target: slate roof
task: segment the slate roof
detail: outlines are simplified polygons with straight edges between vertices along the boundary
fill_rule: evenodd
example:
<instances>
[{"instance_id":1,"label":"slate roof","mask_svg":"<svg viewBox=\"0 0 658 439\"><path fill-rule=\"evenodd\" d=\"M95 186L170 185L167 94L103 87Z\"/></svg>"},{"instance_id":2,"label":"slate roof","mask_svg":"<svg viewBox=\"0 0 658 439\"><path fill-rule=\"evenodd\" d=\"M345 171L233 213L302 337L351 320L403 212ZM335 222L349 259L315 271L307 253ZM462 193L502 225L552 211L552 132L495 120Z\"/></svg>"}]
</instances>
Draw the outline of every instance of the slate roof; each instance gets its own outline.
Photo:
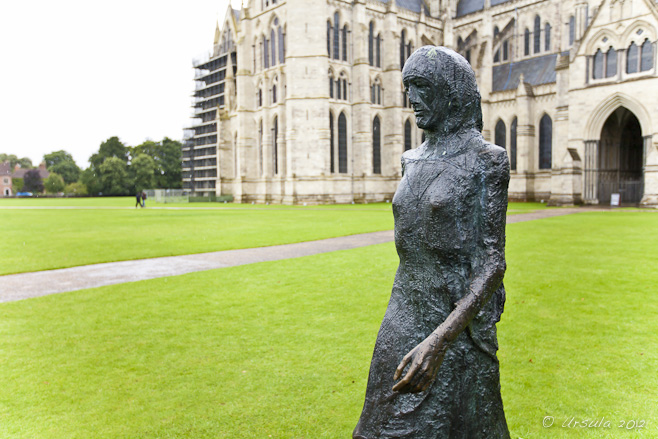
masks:
<instances>
[{"instance_id":1,"label":"slate roof","mask_svg":"<svg viewBox=\"0 0 658 439\"><path fill-rule=\"evenodd\" d=\"M429 15L429 11L423 0L395 0L396 4L399 8L403 8L416 13L421 13L421 8L424 9L425 14ZM390 0L377 0L383 3L389 3Z\"/></svg>"},{"instance_id":2,"label":"slate roof","mask_svg":"<svg viewBox=\"0 0 658 439\"><path fill-rule=\"evenodd\" d=\"M24 174L33 169L37 169L39 172L39 174L42 179L46 179L50 174L50 172L44 169L38 168L26 169L28 168L21 168L17 170L12 174L12 178L24 178Z\"/></svg>"},{"instance_id":3,"label":"slate roof","mask_svg":"<svg viewBox=\"0 0 658 439\"><path fill-rule=\"evenodd\" d=\"M11 167L9 162L2 162L4 163L0 163L0 175L11 175L12 171L12 167Z\"/></svg>"},{"instance_id":4,"label":"slate roof","mask_svg":"<svg viewBox=\"0 0 658 439\"><path fill-rule=\"evenodd\" d=\"M492 92L514 89L518 88L520 75L523 74L525 82L534 85L548 84L556 82L556 77L555 68L558 55L556 53L542 56L507 64L497 65L493 67L493 77Z\"/></svg>"}]
</instances>

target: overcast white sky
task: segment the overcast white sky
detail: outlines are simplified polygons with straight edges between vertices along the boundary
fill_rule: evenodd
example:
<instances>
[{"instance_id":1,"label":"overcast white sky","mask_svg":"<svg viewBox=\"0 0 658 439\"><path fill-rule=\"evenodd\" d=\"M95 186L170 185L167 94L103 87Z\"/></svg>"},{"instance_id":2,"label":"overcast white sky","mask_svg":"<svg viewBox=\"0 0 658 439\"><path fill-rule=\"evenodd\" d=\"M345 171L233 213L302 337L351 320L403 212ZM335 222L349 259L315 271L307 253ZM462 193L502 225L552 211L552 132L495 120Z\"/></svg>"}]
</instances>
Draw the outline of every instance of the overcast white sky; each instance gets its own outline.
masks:
<instances>
[{"instance_id":1,"label":"overcast white sky","mask_svg":"<svg viewBox=\"0 0 658 439\"><path fill-rule=\"evenodd\" d=\"M240 0L116 0L105 2L94 2L87 0L0 1L0 152L29 157L37 165L46 153L62 149L72 153L78 165L84 168L88 166L88 159L106 138L117 135L124 143L134 146L148 139L159 140L166 136L181 140L183 127L190 124L191 94L194 89L192 59L211 51L217 19L222 22L230 1L236 9L242 4Z\"/></svg>"}]
</instances>

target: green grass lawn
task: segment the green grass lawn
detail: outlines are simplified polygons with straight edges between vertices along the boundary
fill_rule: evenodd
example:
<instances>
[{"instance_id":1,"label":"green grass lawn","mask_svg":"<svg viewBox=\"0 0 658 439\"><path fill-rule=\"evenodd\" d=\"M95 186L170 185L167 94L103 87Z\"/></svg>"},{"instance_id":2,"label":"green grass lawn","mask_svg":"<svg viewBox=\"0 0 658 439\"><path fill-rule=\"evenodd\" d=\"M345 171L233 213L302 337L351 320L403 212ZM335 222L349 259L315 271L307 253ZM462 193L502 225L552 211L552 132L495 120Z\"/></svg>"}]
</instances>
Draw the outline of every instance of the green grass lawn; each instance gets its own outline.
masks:
<instances>
[{"instance_id":1,"label":"green grass lawn","mask_svg":"<svg viewBox=\"0 0 658 439\"><path fill-rule=\"evenodd\" d=\"M387 303L398 259L392 243L358 249L61 294L0 305L0 438L349 438L361 410L373 343ZM658 278L655 262L658 257L658 214L639 212L587 213L508 226L507 307L499 327L502 393L513 438L658 438L658 362L658 296L654 293ZM562 423L573 416L577 420L606 418L614 422L611 428L562 428ZM621 420L645 420L645 428L638 431L617 428ZM555 417L553 428L541 427L545 416Z\"/></svg>"},{"instance_id":2,"label":"green grass lawn","mask_svg":"<svg viewBox=\"0 0 658 439\"><path fill-rule=\"evenodd\" d=\"M0 247L0 275L5 274L62 268L97 263L197 253L291 243L391 229L393 224L390 204L303 206L246 205L227 203L192 203L184 205L154 205L159 208L134 209L134 200L129 197L117 198L9 199L0 200L0 222L3 226ZM509 208L512 214L542 209L540 203L512 203Z\"/></svg>"}]
</instances>

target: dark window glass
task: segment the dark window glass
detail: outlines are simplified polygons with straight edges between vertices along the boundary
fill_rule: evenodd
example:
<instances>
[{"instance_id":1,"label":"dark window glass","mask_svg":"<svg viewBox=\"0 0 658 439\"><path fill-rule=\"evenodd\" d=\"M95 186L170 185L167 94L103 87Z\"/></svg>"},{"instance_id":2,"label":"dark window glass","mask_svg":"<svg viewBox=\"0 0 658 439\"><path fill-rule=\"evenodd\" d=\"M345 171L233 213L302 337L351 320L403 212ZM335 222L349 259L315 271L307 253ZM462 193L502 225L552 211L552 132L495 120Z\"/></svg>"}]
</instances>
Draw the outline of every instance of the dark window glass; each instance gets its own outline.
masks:
<instances>
[{"instance_id":1,"label":"dark window glass","mask_svg":"<svg viewBox=\"0 0 658 439\"><path fill-rule=\"evenodd\" d=\"M421 138L421 142L424 143L426 139L425 132L423 131Z\"/></svg>"},{"instance_id":2,"label":"dark window glass","mask_svg":"<svg viewBox=\"0 0 658 439\"><path fill-rule=\"evenodd\" d=\"M277 102L277 86L275 85L273 85L272 90L272 102L273 104Z\"/></svg>"},{"instance_id":3,"label":"dark window glass","mask_svg":"<svg viewBox=\"0 0 658 439\"><path fill-rule=\"evenodd\" d=\"M645 71L650 70L653 66L653 45L647 38L641 46L641 60L640 71Z\"/></svg>"},{"instance_id":4,"label":"dark window glass","mask_svg":"<svg viewBox=\"0 0 658 439\"><path fill-rule=\"evenodd\" d=\"M376 67L381 67L381 35L377 35L376 42Z\"/></svg>"},{"instance_id":5,"label":"dark window glass","mask_svg":"<svg viewBox=\"0 0 658 439\"><path fill-rule=\"evenodd\" d=\"M267 39L264 39L264 66L266 69L269 68L269 43Z\"/></svg>"},{"instance_id":6,"label":"dark window glass","mask_svg":"<svg viewBox=\"0 0 658 439\"><path fill-rule=\"evenodd\" d=\"M406 55L405 51L406 51L405 43L406 35L406 31L402 29L401 33L400 44L400 64L401 68L403 67L406 59L405 55Z\"/></svg>"},{"instance_id":7,"label":"dark window glass","mask_svg":"<svg viewBox=\"0 0 658 439\"><path fill-rule=\"evenodd\" d=\"M276 46L275 41L276 43L275 32L273 28L271 31L270 39L271 43L271 58L272 66L276 66Z\"/></svg>"},{"instance_id":8,"label":"dark window glass","mask_svg":"<svg viewBox=\"0 0 658 439\"><path fill-rule=\"evenodd\" d=\"M278 29L278 33L279 51L279 61L282 65L285 61L285 57L284 40L282 28L279 25Z\"/></svg>"},{"instance_id":9,"label":"dark window glass","mask_svg":"<svg viewBox=\"0 0 658 439\"><path fill-rule=\"evenodd\" d=\"M377 104L381 105L382 104L381 91L382 90L380 85L377 85Z\"/></svg>"},{"instance_id":10,"label":"dark window glass","mask_svg":"<svg viewBox=\"0 0 658 439\"><path fill-rule=\"evenodd\" d=\"M381 127L379 117L375 117L373 124L373 174L381 174Z\"/></svg>"},{"instance_id":11,"label":"dark window glass","mask_svg":"<svg viewBox=\"0 0 658 439\"><path fill-rule=\"evenodd\" d=\"M540 121L539 134L539 169L551 169L552 165L552 120L548 115L544 115Z\"/></svg>"},{"instance_id":12,"label":"dark window glass","mask_svg":"<svg viewBox=\"0 0 658 439\"><path fill-rule=\"evenodd\" d=\"M617 54L616 49L610 48L606 54L606 72L605 77L614 77L617 73Z\"/></svg>"},{"instance_id":13,"label":"dark window glass","mask_svg":"<svg viewBox=\"0 0 658 439\"><path fill-rule=\"evenodd\" d=\"M278 174L278 121L277 117L274 118L273 127L273 162L274 166L273 166L275 175L276 174Z\"/></svg>"},{"instance_id":14,"label":"dark window glass","mask_svg":"<svg viewBox=\"0 0 658 439\"><path fill-rule=\"evenodd\" d=\"M551 49L551 26L548 22L545 25L545 51L550 51Z\"/></svg>"},{"instance_id":15,"label":"dark window glass","mask_svg":"<svg viewBox=\"0 0 658 439\"><path fill-rule=\"evenodd\" d=\"M262 152L263 142L263 122L261 119L259 126L259 144L258 142L259 150L259 171L262 176L263 173L263 156Z\"/></svg>"},{"instance_id":16,"label":"dark window glass","mask_svg":"<svg viewBox=\"0 0 658 439\"><path fill-rule=\"evenodd\" d=\"M329 78L329 92L330 98L334 98L333 80L333 79L330 75Z\"/></svg>"},{"instance_id":17,"label":"dark window glass","mask_svg":"<svg viewBox=\"0 0 658 439\"><path fill-rule=\"evenodd\" d=\"M408 119L405 123L404 130L404 150L406 151L410 150L412 146L411 141L411 124L409 120Z\"/></svg>"},{"instance_id":18,"label":"dark window glass","mask_svg":"<svg viewBox=\"0 0 658 439\"><path fill-rule=\"evenodd\" d=\"M634 73L638 72L638 62L639 48L633 41L628 49L627 53L627 57L626 72L629 73Z\"/></svg>"},{"instance_id":19,"label":"dark window glass","mask_svg":"<svg viewBox=\"0 0 658 439\"><path fill-rule=\"evenodd\" d=\"M530 31L526 28L524 32L524 55L527 56L530 54Z\"/></svg>"},{"instance_id":20,"label":"dark window glass","mask_svg":"<svg viewBox=\"0 0 658 439\"><path fill-rule=\"evenodd\" d=\"M341 82L339 78L336 82L336 98L339 99L341 98Z\"/></svg>"},{"instance_id":21,"label":"dark window glass","mask_svg":"<svg viewBox=\"0 0 658 439\"><path fill-rule=\"evenodd\" d=\"M471 52L469 48L468 50L466 50L465 54L465 58L469 63L470 65L471 61Z\"/></svg>"},{"instance_id":22,"label":"dark window glass","mask_svg":"<svg viewBox=\"0 0 658 439\"><path fill-rule=\"evenodd\" d=\"M371 103L375 104L376 102L376 87L374 83L371 87Z\"/></svg>"},{"instance_id":23,"label":"dark window glass","mask_svg":"<svg viewBox=\"0 0 658 439\"><path fill-rule=\"evenodd\" d=\"M373 22L370 22L369 29L368 45L369 53L369 64L374 67L374 26Z\"/></svg>"},{"instance_id":24,"label":"dark window glass","mask_svg":"<svg viewBox=\"0 0 658 439\"><path fill-rule=\"evenodd\" d=\"M535 16L534 26L534 30L533 39L534 53L538 53L540 52L541 44L540 45L541 37L541 26L540 21L541 21L539 16Z\"/></svg>"},{"instance_id":25,"label":"dark window glass","mask_svg":"<svg viewBox=\"0 0 658 439\"><path fill-rule=\"evenodd\" d=\"M258 105L260 108L263 104L263 96L262 89L259 89L258 92Z\"/></svg>"},{"instance_id":26,"label":"dark window glass","mask_svg":"<svg viewBox=\"0 0 658 439\"><path fill-rule=\"evenodd\" d=\"M517 118L515 117L512 122L510 129L510 166L511 170L516 170L517 163Z\"/></svg>"},{"instance_id":27,"label":"dark window glass","mask_svg":"<svg viewBox=\"0 0 658 439\"><path fill-rule=\"evenodd\" d=\"M348 29L346 24L343 28L342 35L342 59L343 61L347 61L347 39Z\"/></svg>"},{"instance_id":28,"label":"dark window glass","mask_svg":"<svg viewBox=\"0 0 658 439\"><path fill-rule=\"evenodd\" d=\"M494 55L494 63L496 63L500 62L500 49L497 49Z\"/></svg>"},{"instance_id":29,"label":"dark window glass","mask_svg":"<svg viewBox=\"0 0 658 439\"><path fill-rule=\"evenodd\" d=\"M332 29L331 22L329 21L327 21L327 52L329 57L331 57L331 37Z\"/></svg>"},{"instance_id":30,"label":"dark window glass","mask_svg":"<svg viewBox=\"0 0 658 439\"><path fill-rule=\"evenodd\" d=\"M509 43L506 39L503 43L502 50L503 48L503 60L506 61L508 60L509 56Z\"/></svg>"},{"instance_id":31,"label":"dark window glass","mask_svg":"<svg viewBox=\"0 0 658 439\"><path fill-rule=\"evenodd\" d=\"M575 38L575 20L574 16L570 16L569 21L569 45L573 45Z\"/></svg>"},{"instance_id":32,"label":"dark window glass","mask_svg":"<svg viewBox=\"0 0 658 439\"><path fill-rule=\"evenodd\" d=\"M347 173L347 127L346 118L344 113L340 113L338 121L338 143L339 141L338 150L339 173Z\"/></svg>"},{"instance_id":33,"label":"dark window glass","mask_svg":"<svg viewBox=\"0 0 658 439\"><path fill-rule=\"evenodd\" d=\"M335 139L334 126L333 115L330 111L329 117L330 131L330 172L333 173L335 172L334 163L334 149Z\"/></svg>"},{"instance_id":34,"label":"dark window glass","mask_svg":"<svg viewBox=\"0 0 658 439\"><path fill-rule=\"evenodd\" d=\"M495 26L494 29L493 33L494 37L495 38L500 32L498 26Z\"/></svg>"},{"instance_id":35,"label":"dark window glass","mask_svg":"<svg viewBox=\"0 0 658 439\"><path fill-rule=\"evenodd\" d=\"M603 52L599 49L598 49L594 56L593 63L593 78L595 79L599 79L603 77L603 73L604 57Z\"/></svg>"},{"instance_id":36,"label":"dark window glass","mask_svg":"<svg viewBox=\"0 0 658 439\"><path fill-rule=\"evenodd\" d=\"M495 144L502 147L506 149L506 128L505 124L502 120L498 120L495 127Z\"/></svg>"},{"instance_id":37,"label":"dark window glass","mask_svg":"<svg viewBox=\"0 0 658 439\"><path fill-rule=\"evenodd\" d=\"M347 100L347 84L346 79L343 79L342 81L343 99L343 100Z\"/></svg>"},{"instance_id":38,"label":"dark window glass","mask_svg":"<svg viewBox=\"0 0 658 439\"><path fill-rule=\"evenodd\" d=\"M340 31L339 18L339 14L336 12L334 16L334 33L333 38L334 36L333 45L333 59L340 59L339 53L340 41Z\"/></svg>"}]
</instances>

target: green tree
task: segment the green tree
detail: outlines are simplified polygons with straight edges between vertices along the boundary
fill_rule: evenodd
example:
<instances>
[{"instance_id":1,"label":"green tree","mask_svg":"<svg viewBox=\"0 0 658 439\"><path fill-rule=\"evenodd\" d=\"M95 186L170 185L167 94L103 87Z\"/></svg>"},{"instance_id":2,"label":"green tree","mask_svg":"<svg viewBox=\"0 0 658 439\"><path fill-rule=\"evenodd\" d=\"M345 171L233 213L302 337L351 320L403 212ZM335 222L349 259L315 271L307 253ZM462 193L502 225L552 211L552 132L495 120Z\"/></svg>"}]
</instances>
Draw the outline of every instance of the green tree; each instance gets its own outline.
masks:
<instances>
[{"instance_id":1,"label":"green tree","mask_svg":"<svg viewBox=\"0 0 658 439\"><path fill-rule=\"evenodd\" d=\"M60 150L44 155L44 161L48 170L60 175L67 184L68 184L78 181L81 171L77 164L75 162L71 154L63 150Z\"/></svg>"},{"instance_id":2,"label":"green tree","mask_svg":"<svg viewBox=\"0 0 658 439\"><path fill-rule=\"evenodd\" d=\"M115 136L108 139L100 145L99 151L91 156L89 160L94 170L99 170L102 163L107 159L112 157L120 159L125 163L128 163L130 149L121 142L118 137Z\"/></svg>"},{"instance_id":3,"label":"green tree","mask_svg":"<svg viewBox=\"0 0 658 439\"><path fill-rule=\"evenodd\" d=\"M88 194L97 195L103 190L102 185L100 179L99 173L97 172L90 166L82 172L80 177L80 181L86 188Z\"/></svg>"},{"instance_id":4,"label":"green tree","mask_svg":"<svg viewBox=\"0 0 658 439\"><path fill-rule=\"evenodd\" d=\"M59 175L55 173L51 173L46 179L44 183L44 187L47 193L55 194L64 191L65 185L64 179Z\"/></svg>"},{"instance_id":5,"label":"green tree","mask_svg":"<svg viewBox=\"0 0 658 439\"><path fill-rule=\"evenodd\" d=\"M28 169L33 167L32 161L28 157L19 158L15 155L11 154L11 155L0 153L0 162L8 161L12 169L18 164L24 169Z\"/></svg>"},{"instance_id":6,"label":"green tree","mask_svg":"<svg viewBox=\"0 0 658 439\"><path fill-rule=\"evenodd\" d=\"M38 169L31 169L24 174L23 183L23 190L28 192L37 193L42 193L44 189L43 182Z\"/></svg>"},{"instance_id":7,"label":"green tree","mask_svg":"<svg viewBox=\"0 0 658 439\"><path fill-rule=\"evenodd\" d=\"M128 176L127 164L121 159L117 157L110 157L105 159L99 167L99 173L103 194L108 195L125 195L129 194L131 185Z\"/></svg>"},{"instance_id":8,"label":"green tree","mask_svg":"<svg viewBox=\"0 0 658 439\"><path fill-rule=\"evenodd\" d=\"M12 178L12 185L14 192L14 193L21 192L23 188L24 184L24 182L22 178Z\"/></svg>"},{"instance_id":9,"label":"green tree","mask_svg":"<svg viewBox=\"0 0 658 439\"><path fill-rule=\"evenodd\" d=\"M151 157L145 154L139 154L132 160L130 168L133 179L135 191L139 191L154 188L156 183L155 172L156 167L155 162Z\"/></svg>"},{"instance_id":10,"label":"green tree","mask_svg":"<svg viewBox=\"0 0 658 439\"><path fill-rule=\"evenodd\" d=\"M86 186L83 183L79 182L75 182L70 184L69 184L65 187L64 191L66 194L73 195L86 195L88 194Z\"/></svg>"},{"instance_id":11,"label":"green tree","mask_svg":"<svg viewBox=\"0 0 658 439\"><path fill-rule=\"evenodd\" d=\"M146 141L130 150L133 158L141 154L145 154L153 158L155 165L155 187L162 188L178 188L182 187L182 146L180 142L165 137L161 142Z\"/></svg>"}]
</instances>

